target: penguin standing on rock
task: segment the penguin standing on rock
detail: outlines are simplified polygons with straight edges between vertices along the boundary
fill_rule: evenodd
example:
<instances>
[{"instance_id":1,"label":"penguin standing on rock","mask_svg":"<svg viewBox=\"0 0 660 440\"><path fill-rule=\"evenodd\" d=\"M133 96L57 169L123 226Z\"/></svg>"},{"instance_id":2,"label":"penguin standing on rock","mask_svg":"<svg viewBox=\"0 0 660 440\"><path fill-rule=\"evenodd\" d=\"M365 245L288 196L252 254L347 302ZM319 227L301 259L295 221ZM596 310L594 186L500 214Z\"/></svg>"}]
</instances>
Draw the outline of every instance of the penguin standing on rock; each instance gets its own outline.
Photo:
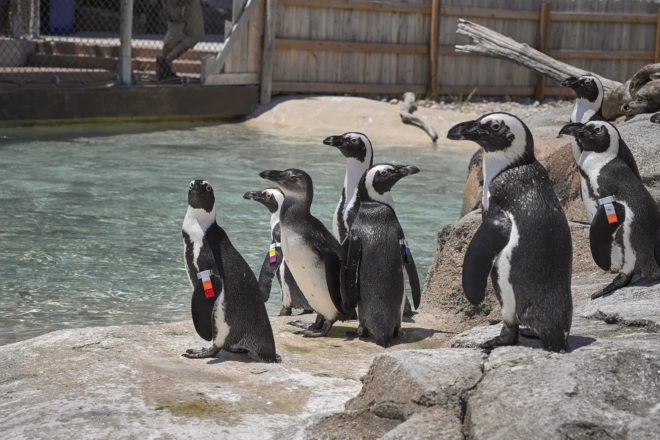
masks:
<instances>
[{"instance_id":1,"label":"penguin standing on rock","mask_svg":"<svg viewBox=\"0 0 660 440\"><path fill-rule=\"evenodd\" d=\"M562 81L561 85L572 88L575 92L577 97L570 121L572 123L586 123L590 121L604 121L605 119L601 112L602 105L604 98L604 90L601 82L596 76L590 75L585 75L578 77L570 77ZM589 186L589 180L580 169L581 195L589 221L593 218L598 208L598 202L593 188ZM628 146L624 144L619 148L618 157L622 159L632 171L635 176L641 180L637 164ZM575 162L579 166L580 158L582 150L574 139L572 142L572 152Z\"/></svg>"},{"instance_id":2,"label":"penguin standing on rock","mask_svg":"<svg viewBox=\"0 0 660 440\"><path fill-rule=\"evenodd\" d=\"M344 296L340 278L345 260L345 251L336 239L317 218L313 217L310 211L313 197L313 184L309 175L300 169L288 169L283 171L267 170L260 173L261 177L276 183L285 195L280 213L281 243L287 266L295 279L308 302L318 314L316 321L303 335L309 337L326 336L336 320L349 320L352 312Z\"/></svg>"},{"instance_id":3,"label":"penguin standing on rock","mask_svg":"<svg viewBox=\"0 0 660 440\"><path fill-rule=\"evenodd\" d=\"M303 313L311 313L313 310L306 300L286 265L281 248L280 229L280 222L279 218L281 205L284 199L284 195L278 188L270 188L262 191L254 191L246 192L243 197L247 199L257 201L267 208L271 214L270 220L271 242L268 252L263 262L258 281L264 302L268 301L272 285L272 278L276 276L282 290L282 306L279 316L291 316L293 307L303 309Z\"/></svg>"},{"instance_id":4,"label":"penguin standing on rock","mask_svg":"<svg viewBox=\"0 0 660 440\"><path fill-rule=\"evenodd\" d=\"M348 132L341 135L336 135L325 137L323 144L337 148L346 159L346 169L342 193L338 204L333 216L333 234L341 244L345 245L347 236L358 210L358 206L356 202L358 195L358 188L360 180L371 167L373 162L373 150L372 143L365 134L354 132ZM407 297L405 299L404 316L410 317L414 314ZM414 280L409 279L413 295L415 295L414 289L416 288Z\"/></svg>"},{"instance_id":5,"label":"penguin standing on rock","mask_svg":"<svg viewBox=\"0 0 660 440\"><path fill-rule=\"evenodd\" d=\"M346 295L352 308L357 306L359 319L358 336L362 338L371 335L379 346L387 347L392 339L399 335L405 299L404 283L402 265L405 266L412 285L417 286L413 291L414 306L419 307L420 297L419 281L415 265L406 243L404 234L395 213L391 191L392 186L403 177L418 173L419 169L412 166L383 164L372 167L361 179L356 204L358 210L349 232L345 279Z\"/></svg>"},{"instance_id":6,"label":"penguin standing on rock","mask_svg":"<svg viewBox=\"0 0 660 440\"><path fill-rule=\"evenodd\" d=\"M585 124L579 123L568 124L561 129L560 134L568 134L574 136L582 151L579 166L581 171L586 177L598 200L598 207L590 226L590 245L593 257L598 266L604 270L619 272L612 283L592 295L592 299L611 294L615 290L628 285L634 275L638 274L656 280L660 280L660 256L657 251L660 234L660 215L654 200L642 183L619 156L619 151L623 142L617 129L606 121L592 121Z\"/></svg>"},{"instance_id":7,"label":"penguin standing on rock","mask_svg":"<svg viewBox=\"0 0 660 440\"><path fill-rule=\"evenodd\" d=\"M194 290L191 304L193 321L197 332L204 339L214 341L211 347L199 350L189 349L183 356L190 358L205 358L214 357L222 349L234 352L249 352L259 360L265 362L279 362L279 357L276 353L272 328L263 302L260 295L258 283L251 269L240 254L233 246L224 230L217 224L214 192L209 182L202 180L194 180L189 184L188 199L188 209L184 218L182 229L184 248L184 257L188 274Z\"/></svg>"},{"instance_id":8,"label":"penguin standing on rock","mask_svg":"<svg viewBox=\"0 0 660 440\"><path fill-rule=\"evenodd\" d=\"M447 138L454 140L471 140L483 147L483 170L484 178L482 222L469 245L464 259L462 282L465 296L475 306L483 300L489 274L502 309L503 326L499 336L484 343L482 347L488 349L503 345L515 345L518 340L520 324L528 326L539 338L547 349L554 351L566 351L572 319L571 275L572 245L568 223L552 187L546 169L535 159L533 138L529 129L519 118L507 113L489 113L475 120L457 124L448 131Z\"/></svg>"}]
</instances>

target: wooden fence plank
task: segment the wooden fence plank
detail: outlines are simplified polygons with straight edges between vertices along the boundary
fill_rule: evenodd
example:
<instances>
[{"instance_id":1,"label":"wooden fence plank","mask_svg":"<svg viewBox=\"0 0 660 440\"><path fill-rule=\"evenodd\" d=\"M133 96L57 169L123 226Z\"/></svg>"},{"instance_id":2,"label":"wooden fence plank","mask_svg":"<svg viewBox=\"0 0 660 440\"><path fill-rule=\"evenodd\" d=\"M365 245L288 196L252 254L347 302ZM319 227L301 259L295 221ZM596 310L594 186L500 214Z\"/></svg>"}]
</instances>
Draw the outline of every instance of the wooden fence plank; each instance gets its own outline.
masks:
<instances>
[{"instance_id":1,"label":"wooden fence plank","mask_svg":"<svg viewBox=\"0 0 660 440\"><path fill-rule=\"evenodd\" d=\"M281 6L329 9L348 9L356 11L379 12L405 13L412 14L430 14L431 9L430 4L414 3L401 3L394 1L336 0L280 0Z\"/></svg>"},{"instance_id":2,"label":"wooden fence plank","mask_svg":"<svg viewBox=\"0 0 660 440\"><path fill-rule=\"evenodd\" d=\"M547 35L549 24L549 7L548 3L544 1L541 6L539 21L539 51L543 53L547 53ZM537 77L537 84L535 94L535 99L540 101L544 98L545 80L545 76L539 74Z\"/></svg>"},{"instance_id":3,"label":"wooden fence plank","mask_svg":"<svg viewBox=\"0 0 660 440\"><path fill-rule=\"evenodd\" d=\"M263 45L261 65L260 92L260 104L266 104L270 102L272 93L272 81L274 57L274 46L275 34L276 18L277 0L266 0L264 23Z\"/></svg>"},{"instance_id":4,"label":"wooden fence plank","mask_svg":"<svg viewBox=\"0 0 660 440\"><path fill-rule=\"evenodd\" d=\"M429 81L430 85L429 90L430 97L433 99L437 96L438 76L438 50L440 30L440 16L439 16L441 5L440 0L432 0L431 19L430 51L430 57L429 61L430 65L430 77Z\"/></svg>"},{"instance_id":5,"label":"wooden fence plank","mask_svg":"<svg viewBox=\"0 0 660 440\"><path fill-rule=\"evenodd\" d=\"M375 43L344 41L333 41L275 38L275 50L295 50L318 51L345 52L351 53L358 52L362 52L388 54L429 55L429 46L420 44L401 44Z\"/></svg>"},{"instance_id":6,"label":"wooden fence plank","mask_svg":"<svg viewBox=\"0 0 660 440\"><path fill-rule=\"evenodd\" d=\"M660 62L660 7L658 10L656 21L656 39L655 44L654 63L656 63Z\"/></svg>"},{"instance_id":7,"label":"wooden fence plank","mask_svg":"<svg viewBox=\"0 0 660 440\"><path fill-rule=\"evenodd\" d=\"M561 22L596 23L634 24L656 24L657 17L653 14L624 14L602 13L563 12L550 12L550 21Z\"/></svg>"}]
</instances>

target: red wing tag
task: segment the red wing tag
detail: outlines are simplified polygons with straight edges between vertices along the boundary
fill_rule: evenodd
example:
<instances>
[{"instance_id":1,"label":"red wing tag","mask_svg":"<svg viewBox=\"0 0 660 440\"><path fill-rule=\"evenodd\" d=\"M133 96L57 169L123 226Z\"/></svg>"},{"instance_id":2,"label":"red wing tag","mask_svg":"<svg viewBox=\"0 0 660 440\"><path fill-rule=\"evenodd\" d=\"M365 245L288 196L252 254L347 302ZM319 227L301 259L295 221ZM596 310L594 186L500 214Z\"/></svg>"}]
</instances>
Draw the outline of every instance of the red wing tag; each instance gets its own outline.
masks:
<instances>
[{"instance_id":1,"label":"red wing tag","mask_svg":"<svg viewBox=\"0 0 660 440\"><path fill-rule=\"evenodd\" d=\"M210 270L206 270L201 272L197 274L198 278L202 280L204 292L206 298L213 298L215 295L212 282L211 277L212 272Z\"/></svg>"},{"instance_id":2,"label":"red wing tag","mask_svg":"<svg viewBox=\"0 0 660 440\"><path fill-rule=\"evenodd\" d=\"M599 199L599 204L604 207L607 218L609 224L613 224L618 222L618 220L615 209L613 203L613 197L612 196Z\"/></svg>"}]
</instances>

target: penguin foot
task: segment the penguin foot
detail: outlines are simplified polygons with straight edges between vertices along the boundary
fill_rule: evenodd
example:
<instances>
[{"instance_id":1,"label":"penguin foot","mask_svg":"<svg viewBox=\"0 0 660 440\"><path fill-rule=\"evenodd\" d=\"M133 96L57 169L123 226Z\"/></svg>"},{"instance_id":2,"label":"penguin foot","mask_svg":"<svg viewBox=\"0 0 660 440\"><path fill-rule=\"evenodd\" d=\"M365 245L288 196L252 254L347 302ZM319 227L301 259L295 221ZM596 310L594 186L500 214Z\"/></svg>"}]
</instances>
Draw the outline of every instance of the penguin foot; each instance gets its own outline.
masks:
<instances>
[{"instance_id":1,"label":"penguin foot","mask_svg":"<svg viewBox=\"0 0 660 440\"><path fill-rule=\"evenodd\" d=\"M306 331L300 332L304 337L308 337L312 338L321 337L327 336L334 322L329 320L323 319L323 323L321 329L316 329L312 327ZM317 321L318 323L318 318Z\"/></svg>"},{"instance_id":2,"label":"penguin foot","mask_svg":"<svg viewBox=\"0 0 660 440\"><path fill-rule=\"evenodd\" d=\"M186 352L181 355L190 359L194 359L211 358L217 356L215 355L222 349L214 345L208 348L198 349L200 350L190 349L186 350Z\"/></svg>"},{"instance_id":3,"label":"penguin foot","mask_svg":"<svg viewBox=\"0 0 660 440\"><path fill-rule=\"evenodd\" d=\"M620 288L624 287L629 284L632 278L632 274L619 273L610 284L601 290L591 295L592 300L605 296L609 295Z\"/></svg>"},{"instance_id":4,"label":"penguin foot","mask_svg":"<svg viewBox=\"0 0 660 440\"><path fill-rule=\"evenodd\" d=\"M283 306L282 307L279 313L279 316L290 316L292 315L292 311L291 307L287 307Z\"/></svg>"},{"instance_id":5,"label":"penguin foot","mask_svg":"<svg viewBox=\"0 0 660 440\"><path fill-rule=\"evenodd\" d=\"M308 329L313 326L314 323L302 321L300 320L295 320L297 321L292 321L288 323L290 325L307 330ZM300 332L295 332L298 333Z\"/></svg>"},{"instance_id":6,"label":"penguin foot","mask_svg":"<svg viewBox=\"0 0 660 440\"><path fill-rule=\"evenodd\" d=\"M500 335L481 344L480 347L481 348L488 351L500 346L515 345L518 343L518 337L519 333L517 324L508 324L504 322Z\"/></svg>"},{"instance_id":7,"label":"penguin foot","mask_svg":"<svg viewBox=\"0 0 660 440\"><path fill-rule=\"evenodd\" d=\"M312 309L302 309L304 310L300 313L301 315L306 314L310 314L314 313L314 310Z\"/></svg>"}]
</instances>

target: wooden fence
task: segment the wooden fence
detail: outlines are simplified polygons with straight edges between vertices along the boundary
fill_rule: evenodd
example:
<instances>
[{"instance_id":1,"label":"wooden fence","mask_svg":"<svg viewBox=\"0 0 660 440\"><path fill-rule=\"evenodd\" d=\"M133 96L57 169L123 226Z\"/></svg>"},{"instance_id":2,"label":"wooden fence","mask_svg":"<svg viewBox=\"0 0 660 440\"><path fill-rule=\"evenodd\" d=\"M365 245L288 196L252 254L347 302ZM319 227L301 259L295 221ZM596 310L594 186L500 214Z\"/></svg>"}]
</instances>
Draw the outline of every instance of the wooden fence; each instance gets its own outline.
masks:
<instances>
[{"instance_id":1,"label":"wooden fence","mask_svg":"<svg viewBox=\"0 0 660 440\"><path fill-rule=\"evenodd\" d=\"M625 81L643 65L660 61L660 0L415 0L386 1L352 0L234 0L235 19L222 53L209 62L209 68L202 74L205 84L261 83L263 102L278 93L380 94L389 95L410 91L431 96L468 94L476 87L476 95L546 96L571 94L552 81L546 81L533 72L507 61L454 52L454 45L468 43L465 38L456 35L457 18L463 18L476 22L538 49L555 58L615 80ZM247 24L241 30L241 19Z\"/></svg>"}]
</instances>

